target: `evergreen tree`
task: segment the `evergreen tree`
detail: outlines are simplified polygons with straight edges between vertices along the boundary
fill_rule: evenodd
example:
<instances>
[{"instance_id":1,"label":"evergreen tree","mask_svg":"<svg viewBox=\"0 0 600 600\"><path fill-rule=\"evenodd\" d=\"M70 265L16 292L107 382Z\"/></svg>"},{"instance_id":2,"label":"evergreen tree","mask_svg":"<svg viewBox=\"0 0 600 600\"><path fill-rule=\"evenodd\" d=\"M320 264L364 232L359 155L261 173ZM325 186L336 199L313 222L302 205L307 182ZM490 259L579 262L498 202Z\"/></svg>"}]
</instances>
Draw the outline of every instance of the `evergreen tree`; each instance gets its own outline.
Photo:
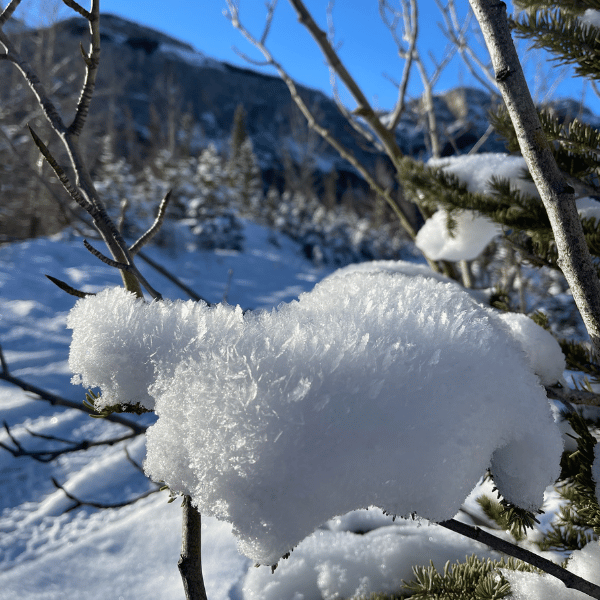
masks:
<instances>
[{"instance_id":1,"label":"evergreen tree","mask_svg":"<svg viewBox=\"0 0 600 600\"><path fill-rule=\"evenodd\" d=\"M187 214L199 247L206 250L219 249L241 250L243 246L243 240L242 227L237 215L239 205L233 195L233 191L229 184L229 178L224 163L215 146L211 144L203 151L198 159L196 168L191 181L195 194L187 203Z\"/></svg>"}]
</instances>

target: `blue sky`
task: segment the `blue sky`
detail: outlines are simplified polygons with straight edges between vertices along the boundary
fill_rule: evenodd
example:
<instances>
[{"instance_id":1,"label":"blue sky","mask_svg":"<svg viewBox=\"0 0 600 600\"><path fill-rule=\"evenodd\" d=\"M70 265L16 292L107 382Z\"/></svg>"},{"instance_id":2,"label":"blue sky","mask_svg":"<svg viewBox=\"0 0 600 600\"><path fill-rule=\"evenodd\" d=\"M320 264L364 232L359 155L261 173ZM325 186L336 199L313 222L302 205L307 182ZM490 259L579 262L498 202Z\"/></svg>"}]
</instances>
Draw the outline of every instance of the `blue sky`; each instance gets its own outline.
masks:
<instances>
[{"instance_id":1,"label":"blue sky","mask_svg":"<svg viewBox=\"0 0 600 600\"><path fill-rule=\"evenodd\" d=\"M119 15L160 30L186 42L208 55L237 65L250 66L232 50L234 46L257 59L261 57L223 15L226 5L225 0L101 0L101 10ZM398 96L391 79L400 80L403 62L398 58L393 38L380 20L376 0L336 0L333 12L337 42L341 44L339 52L347 67L375 107L389 110ZM286 0L279 0L268 44L274 55L300 83L319 89L331 95L329 72L314 42L297 21L294 11ZM443 57L446 41L438 26L442 19L434 0L419 0L420 24L420 48L424 57L431 51L439 60ZM525 66L534 96L538 99L545 95L548 87L557 81L557 70L541 59L538 52L525 60ZM260 36L266 12L264 0L240 0L241 19L254 35ZM450 64L436 86L436 91L442 91L458 85L475 85L475 81L461 61L456 57ZM582 98L581 80L567 78L556 89L555 95ZM327 28L326 15L327 0L304 0L321 27ZM416 71L411 78L409 90L412 96L418 96L423 91ZM588 86L584 101L596 110L600 105ZM465 16L468 6L468 0L455 0L459 15ZM61 17L71 12L59 1ZM342 97L353 109L355 104L343 93ZM25 0L24 4L32 8L37 2ZM487 58L487 53L480 48L481 54ZM400 0L390 0L398 5Z\"/></svg>"}]
</instances>

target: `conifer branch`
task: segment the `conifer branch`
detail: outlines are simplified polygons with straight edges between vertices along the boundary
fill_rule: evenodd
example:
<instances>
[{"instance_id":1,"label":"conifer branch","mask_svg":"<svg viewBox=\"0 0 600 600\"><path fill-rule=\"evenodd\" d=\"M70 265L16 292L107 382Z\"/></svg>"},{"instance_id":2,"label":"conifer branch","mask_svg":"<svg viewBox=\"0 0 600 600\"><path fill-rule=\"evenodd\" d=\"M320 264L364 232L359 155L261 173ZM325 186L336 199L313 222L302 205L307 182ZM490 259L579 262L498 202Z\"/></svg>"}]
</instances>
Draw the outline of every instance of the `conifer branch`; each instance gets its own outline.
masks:
<instances>
[{"instance_id":1,"label":"conifer branch","mask_svg":"<svg viewBox=\"0 0 600 600\"><path fill-rule=\"evenodd\" d=\"M499 88L514 125L522 152L550 219L559 257L558 263L568 282L597 355L600 356L600 283L589 252L575 206L573 188L567 184L557 166L537 115L509 30L505 4L496 0L469 0L479 22L491 56Z\"/></svg>"}]
</instances>

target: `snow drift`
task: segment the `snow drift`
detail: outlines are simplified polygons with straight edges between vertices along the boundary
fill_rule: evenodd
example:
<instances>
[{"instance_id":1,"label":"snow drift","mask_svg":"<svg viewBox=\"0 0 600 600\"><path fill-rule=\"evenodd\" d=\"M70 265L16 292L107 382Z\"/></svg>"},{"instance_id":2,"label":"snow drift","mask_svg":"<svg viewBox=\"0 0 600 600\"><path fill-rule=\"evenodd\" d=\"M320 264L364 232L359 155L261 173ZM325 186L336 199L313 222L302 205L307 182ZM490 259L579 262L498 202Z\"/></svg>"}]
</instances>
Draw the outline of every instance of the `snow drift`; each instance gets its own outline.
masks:
<instances>
[{"instance_id":1,"label":"snow drift","mask_svg":"<svg viewBox=\"0 0 600 600\"><path fill-rule=\"evenodd\" d=\"M176 301L145 303L118 287L79 301L67 320L73 331L70 362L77 383L100 387L103 394L98 406L139 403L158 412L158 422L148 430L146 472L153 480L165 482L173 491L191 495L200 512L232 523L242 552L261 564L272 564L330 517L373 505L400 516L414 513L437 522L453 517L487 467L491 467L498 488L507 500L531 510L541 505L544 489L558 477L562 443L545 395L522 350L500 318L457 287L421 277L379 272L359 273L327 279L297 300L272 311L243 312L239 307Z\"/></svg>"}]
</instances>

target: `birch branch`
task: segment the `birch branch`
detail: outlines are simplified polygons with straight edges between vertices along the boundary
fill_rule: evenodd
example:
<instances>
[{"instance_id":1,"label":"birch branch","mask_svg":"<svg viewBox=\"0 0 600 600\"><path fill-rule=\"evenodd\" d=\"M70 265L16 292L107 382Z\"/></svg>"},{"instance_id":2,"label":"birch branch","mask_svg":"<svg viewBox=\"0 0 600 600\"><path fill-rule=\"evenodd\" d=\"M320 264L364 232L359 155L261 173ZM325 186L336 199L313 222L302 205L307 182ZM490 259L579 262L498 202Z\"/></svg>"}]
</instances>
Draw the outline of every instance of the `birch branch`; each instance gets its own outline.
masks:
<instances>
[{"instance_id":1,"label":"birch branch","mask_svg":"<svg viewBox=\"0 0 600 600\"><path fill-rule=\"evenodd\" d=\"M592 262L575 205L573 188L566 182L555 161L541 125L518 58L511 36L504 2L496 0L469 0L480 25L491 57L497 83L516 131L521 151L541 197L550 220L558 252L558 264L566 278L593 345L596 356L600 356L600 283Z\"/></svg>"}]
</instances>

